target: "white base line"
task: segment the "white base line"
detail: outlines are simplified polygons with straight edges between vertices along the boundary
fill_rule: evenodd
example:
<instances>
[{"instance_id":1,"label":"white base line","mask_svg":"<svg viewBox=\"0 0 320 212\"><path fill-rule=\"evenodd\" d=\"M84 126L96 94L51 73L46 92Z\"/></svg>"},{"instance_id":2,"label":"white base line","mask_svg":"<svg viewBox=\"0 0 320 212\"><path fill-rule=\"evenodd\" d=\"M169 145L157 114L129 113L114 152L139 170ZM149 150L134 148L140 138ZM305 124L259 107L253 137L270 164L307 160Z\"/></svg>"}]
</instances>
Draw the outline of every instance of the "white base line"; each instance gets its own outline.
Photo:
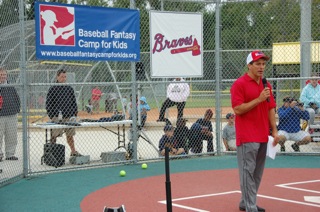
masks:
<instances>
[{"instance_id":1,"label":"white base line","mask_svg":"<svg viewBox=\"0 0 320 212\"><path fill-rule=\"evenodd\" d=\"M235 193L242 193L239 191L228 191L230 192L217 193L213 194L209 194L196 196L186 197L182 198L172 199L172 202L177 201L193 199L200 198L208 197L213 196L225 195ZM179 204L173 203L172 205L176 207L187 209L192 211L203 212L211 212L209 211L200 209L191 207L185 206ZM166 200L162 200L164 201L157 201L162 204L166 204Z\"/></svg>"},{"instance_id":2,"label":"white base line","mask_svg":"<svg viewBox=\"0 0 320 212\"><path fill-rule=\"evenodd\" d=\"M208 197L212 196L216 196L229 194L236 193L241 193L240 191L236 190L234 191L224 192L220 193L210 194L195 196L180 198L174 199L171 201L178 201L191 199L200 198Z\"/></svg>"},{"instance_id":3,"label":"white base line","mask_svg":"<svg viewBox=\"0 0 320 212\"><path fill-rule=\"evenodd\" d=\"M268 199L276 200L284 202L286 202L303 205L309 206L318 207L320 208L320 206L319 204L315 204L297 201L286 199L274 197L263 195L258 194L257 196ZM177 201L193 199L200 198L215 196L231 194L236 193L241 193L240 191L236 190L234 191L232 191L220 193L210 194L194 196L181 198L173 199L172 202ZM204 212L208 212L210 211L194 208L185 206L175 203L171 204L176 207L187 209L193 211ZM289 184L291 185L298 184L315 182L319 182L320 180L317 180L313 181L307 181L303 182L291 183ZM297 189L295 188L288 187L285 185L290 185L288 184L284 184L280 185L275 185L277 186L292 189ZM162 200L164 201L157 201L162 204L166 204L166 200ZM309 191L310 190L298 189L297 190ZM314 191L310 191L313 192L320 193L320 192Z\"/></svg>"},{"instance_id":4,"label":"white base line","mask_svg":"<svg viewBox=\"0 0 320 212\"><path fill-rule=\"evenodd\" d=\"M210 212L210 211L198 209L199 208L194 208L181 205L173 203L172 205L179 208L187 209L192 211L201 212Z\"/></svg>"},{"instance_id":5,"label":"white base line","mask_svg":"<svg viewBox=\"0 0 320 212\"><path fill-rule=\"evenodd\" d=\"M318 204L314 204L308 203L297 201L285 199L274 197L262 195L258 195L259 197L263 197L263 198L276 200L280 201L293 203L302 205L306 205L310 206L319 207L320 209L320 205Z\"/></svg>"},{"instance_id":6,"label":"white base line","mask_svg":"<svg viewBox=\"0 0 320 212\"><path fill-rule=\"evenodd\" d=\"M276 186L289 189L302 191L316 193L320 193L320 191L318 191L306 189L291 187L290 185L304 184L309 183L320 182L320 180L314 180L310 181L306 181L296 182L291 183L283 184L276 185Z\"/></svg>"}]
</instances>

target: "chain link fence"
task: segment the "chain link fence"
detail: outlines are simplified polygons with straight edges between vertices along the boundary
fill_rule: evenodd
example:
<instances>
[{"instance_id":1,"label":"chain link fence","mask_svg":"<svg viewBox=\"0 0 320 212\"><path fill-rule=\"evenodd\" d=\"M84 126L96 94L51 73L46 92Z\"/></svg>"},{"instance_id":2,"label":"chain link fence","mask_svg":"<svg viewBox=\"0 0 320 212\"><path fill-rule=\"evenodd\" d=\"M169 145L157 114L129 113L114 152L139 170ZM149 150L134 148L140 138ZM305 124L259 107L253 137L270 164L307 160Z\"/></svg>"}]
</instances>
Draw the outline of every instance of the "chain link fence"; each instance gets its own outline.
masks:
<instances>
[{"instance_id":1,"label":"chain link fence","mask_svg":"<svg viewBox=\"0 0 320 212\"><path fill-rule=\"evenodd\" d=\"M0 48L1 69L6 71L8 84L0 84L0 91L4 101L0 115L1 163L0 185L4 185L26 176L35 174L136 162L162 159L159 143L164 133L165 121L157 122L162 105L167 101L167 88L174 79L163 79L151 78L150 73L149 14L150 10L181 12L201 12L203 16L203 77L185 79L185 82L177 82L178 87L186 82L190 90L183 112L186 122L177 119L179 106L171 107L165 111L164 117L177 129L185 125L194 137L188 137L183 130L177 132L182 143L179 147L190 153L196 141L199 148L194 152L198 155L227 154L235 154L223 141L222 137L227 136L223 131L228 122L226 115L233 112L230 100L230 87L235 80L246 72L246 57L251 50L259 49L272 58L267 64L265 75L272 85L277 104L277 112L284 104L283 99L289 96L301 102L300 98L302 90L311 76L319 76L320 68L320 33L320 4L320 0L306 1L284 0L264 1L181 1L177 0L157 1L134 1L134 7L140 10L141 60L137 67L142 67L143 72L136 76L137 81L132 81L131 62L91 61L40 61L35 58L35 28L33 0L1 0L0 5ZM299 144L300 152L291 146L296 142L289 140L283 144L283 152L279 147L279 154L319 154L320 148L318 141L320 134L317 129L317 114L315 114L315 122L310 125L310 120L303 128L305 135L312 138ZM109 7L130 8L130 1L104 1L62 0L53 2ZM141 98L149 105L150 110L138 110L138 129L132 131L130 118L135 112L131 110L132 89L136 89L138 106L142 105ZM54 141L64 155L65 163L57 166L48 166L45 156ZM59 118L59 110L62 114L62 121L67 122L69 129L59 137L52 140L50 134L60 135L61 130L44 123L51 122L53 117ZM7 88L15 89L20 98L20 111L16 114L15 109L18 103L11 103L8 107L6 98L12 99L12 95L4 93ZM204 129L209 131L206 136L197 134L200 125L194 124L207 115L210 120ZM50 104L56 104L63 107L54 111L49 118ZM320 106L320 97L316 97L303 105L308 108L310 101ZM290 116L286 121L304 123L304 118L294 119ZM192 154L183 154L175 157L189 158ZM62 69L66 71L62 76L57 76L57 72ZM63 80L63 86L57 86L56 80ZM86 122L86 126L77 126L78 121ZM73 96L77 105L70 107L72 100ZM84 157L72 157L77 152ZM55 91L53 96L48 94L50 89ZM111 122L124 118L121 122ZM17 136L9 140L11 134ZM279 124L280 114L276 116ZM70 120L71 116L77 119Z\"/></svg>"}]
</instances>

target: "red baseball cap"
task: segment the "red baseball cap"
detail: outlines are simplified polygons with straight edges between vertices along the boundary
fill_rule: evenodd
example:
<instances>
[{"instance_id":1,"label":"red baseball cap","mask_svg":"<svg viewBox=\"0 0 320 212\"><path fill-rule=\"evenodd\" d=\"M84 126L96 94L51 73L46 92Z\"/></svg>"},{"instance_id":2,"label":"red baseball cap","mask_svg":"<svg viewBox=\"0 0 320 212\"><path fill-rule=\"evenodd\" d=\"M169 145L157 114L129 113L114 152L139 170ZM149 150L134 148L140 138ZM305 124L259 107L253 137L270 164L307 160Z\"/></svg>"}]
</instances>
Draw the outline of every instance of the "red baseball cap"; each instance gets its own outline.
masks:
<instances>
[{"instance_id":1,"label":"red baseball cap","mask_svg":"<svg viewBox=\"0 0 320 212\"><path fill-rule=\"evenodd\" d=\"M256 61L262 58L266 60L267 61L271 58L267 56L264 53L259 50L254 50L256 51L252 51L251 54L250 52L247 58L247 64L251 63L252 62Z\"/></svg>"},{"instance_id":2,"label":"red baseball cap","mask_svg":"<svg viewBox=\"0 0 320 212\"><path fill-rule=\"evenodd\" d=\"M230 117L234 118L234 114L230 113L229 112L226 116L226 119L229 119Z\"/></svg>"}]
</instances>

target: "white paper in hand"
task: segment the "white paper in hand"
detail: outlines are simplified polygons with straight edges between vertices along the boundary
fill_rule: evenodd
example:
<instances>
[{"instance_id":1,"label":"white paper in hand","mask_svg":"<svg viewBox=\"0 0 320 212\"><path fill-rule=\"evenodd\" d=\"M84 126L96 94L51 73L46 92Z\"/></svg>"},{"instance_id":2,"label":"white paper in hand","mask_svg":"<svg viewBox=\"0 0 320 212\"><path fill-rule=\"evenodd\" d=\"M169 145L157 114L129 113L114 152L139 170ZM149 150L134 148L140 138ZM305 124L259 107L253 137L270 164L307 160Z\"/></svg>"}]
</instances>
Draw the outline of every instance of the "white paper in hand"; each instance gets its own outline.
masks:
<instances>
[{"instance_id":1,"label":"white paper in hand","mask_svg":"<svg viewBox=\"0 0 320 212\"><path fill-rule=\"evenodd\" d=\"M267 151L266 155L272 159L275 159L276 154L277 150L276 146L273 146L273 142L274 140L272 136L268 136L268 142Z\"/></svg>"}]
</instances>

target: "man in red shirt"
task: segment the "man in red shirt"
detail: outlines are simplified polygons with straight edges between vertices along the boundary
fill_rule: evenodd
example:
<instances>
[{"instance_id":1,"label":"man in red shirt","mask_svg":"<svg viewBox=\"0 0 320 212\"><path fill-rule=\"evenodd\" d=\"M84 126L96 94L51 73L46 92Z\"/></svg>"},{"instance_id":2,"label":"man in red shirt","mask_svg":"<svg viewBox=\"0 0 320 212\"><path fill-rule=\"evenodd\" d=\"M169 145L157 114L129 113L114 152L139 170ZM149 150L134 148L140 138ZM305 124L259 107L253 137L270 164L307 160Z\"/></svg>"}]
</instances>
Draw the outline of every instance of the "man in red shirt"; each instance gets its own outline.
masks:
<instances>
[{"instance_id":1,"label":"man in red shirt","mask_svg":"<svg viewBox=\"0 0 320 212\"><path fill-rule=\"evenodd\" d=\"M97 86L93 89L92 90L91 104L93 105L93 111L97 111L95 112L99 113L100 107L100 101L102 94L102 93L98 86Z\"/></svg>"},{"instance_id":2,"label":"man in red shirt","mask_svg":"<svg viewBox=\"0 0 320 212\"><path fill-rule=\"evenodd\" d=\"M278 143L279 139L276 126L275 111L276 104L272 94L271 85L267 82L263 83L262 79L266 65L266 61L270 58L260 51L258 50L250 53L247 58L248 71L234 82L231 88L231 100L233 109L236 115L235 122L236 136L237 154L240 180L240 184L242 195L239 205L239 210L249 212L265 211L265 209L257 206L256 201L258 189L260 184L264 168L266 156L268 137L271 128L274 141L274 146Z\"/></svg>"}]
</instances>

